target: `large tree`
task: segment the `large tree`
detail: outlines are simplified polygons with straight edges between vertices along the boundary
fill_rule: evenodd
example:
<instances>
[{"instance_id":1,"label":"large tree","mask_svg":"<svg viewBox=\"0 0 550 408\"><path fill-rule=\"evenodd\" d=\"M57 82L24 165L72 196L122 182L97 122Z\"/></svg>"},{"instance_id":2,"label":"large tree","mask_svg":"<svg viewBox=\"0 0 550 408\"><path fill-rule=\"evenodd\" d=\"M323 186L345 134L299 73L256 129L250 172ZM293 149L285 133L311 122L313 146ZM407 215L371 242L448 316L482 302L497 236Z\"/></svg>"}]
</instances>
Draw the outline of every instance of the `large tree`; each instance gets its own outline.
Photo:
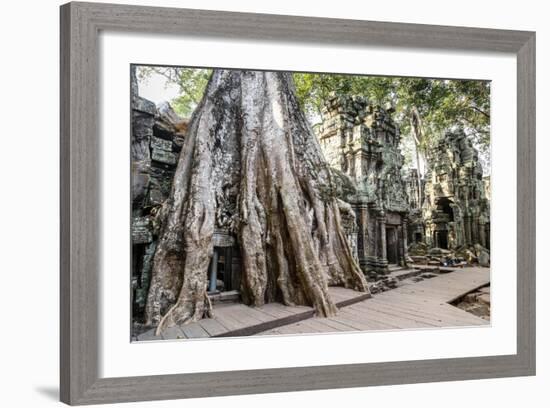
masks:
<instances>
[{"instance_id":1,"label":"large tree","mask_svg":"<svg viewBox=\"0 0 550 408\"><path fill-rule=\"evenodd\" d=\"M245 303L257 306L276 300L288 305L312 305L320 316L333 316L337 309L328 291L329 285L340 285L360 291L369 291L364 275L353 257L343 230L340 211L346 205L338 199L329 166L324 159L317 140L300 108L291 74L276 72L215 70L191 119L174 178L171 195L161 211L162 227L153 265L153 273L146 309L147 324L158 325L157 333L170 326L198 320L211 312L207 291L207 270L213 250L212 240L215 228L225 227L236 235L241 251L243 274L241 293Z\"/></svg>"}]
</instances>

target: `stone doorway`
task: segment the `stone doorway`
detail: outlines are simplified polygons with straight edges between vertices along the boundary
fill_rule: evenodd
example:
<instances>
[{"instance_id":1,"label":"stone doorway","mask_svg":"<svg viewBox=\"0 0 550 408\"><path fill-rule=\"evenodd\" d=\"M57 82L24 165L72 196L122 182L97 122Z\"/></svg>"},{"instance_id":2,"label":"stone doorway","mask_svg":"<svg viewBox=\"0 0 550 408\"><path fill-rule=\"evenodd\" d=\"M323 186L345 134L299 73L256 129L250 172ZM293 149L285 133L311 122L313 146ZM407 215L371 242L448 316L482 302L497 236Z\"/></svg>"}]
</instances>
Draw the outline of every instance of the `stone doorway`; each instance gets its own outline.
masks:
<instances>
[{"instance_id":1,"label":"stone doorway","mask_svg":"<svg viewBox=\"0 0 550 408\"><path fill-rule=\"evenodd\" d=\"M232 257L233 247L215 247L209 268L209 277L208 292L212 293L233 291L239 289L239 282L236 282L238 276L234 276L233 269L233 261Z\"/></svg>"},{"instance_id":2,"label":"stone doorway","mask_svg":"<svg viewBox=\"0 0 550 408\"><path fill-rule=\"evenodd\" d=\"M399 261L398 256L398 244L397 227L393 226L386 225L386 243L387 255L386 253L388 264L398 264Z\"/></svg>"},{"instance_id":3,"label":"stone doorway","mask_svg":"<svg viewBox=\"0 0 550 408\"><path fill-rule=\"evenodd\" d=\"M443 249L448 249L448 232L445 230L438 230L434 232L434 242L436 247Z\"/></svg>"},{"instance_id":4,"label":"stone doorway","mask_svg":"<svg viewBox=\"0 0 550 408\"><path fill-rule=\"evenodd\" d=\"M450 222L454 221L454 212L450 204L454 204L452 200L446 197L441 197L436 200L436 207L437 213L441 216L445 217L447 222Z\"/></svg>"}]
</instances>

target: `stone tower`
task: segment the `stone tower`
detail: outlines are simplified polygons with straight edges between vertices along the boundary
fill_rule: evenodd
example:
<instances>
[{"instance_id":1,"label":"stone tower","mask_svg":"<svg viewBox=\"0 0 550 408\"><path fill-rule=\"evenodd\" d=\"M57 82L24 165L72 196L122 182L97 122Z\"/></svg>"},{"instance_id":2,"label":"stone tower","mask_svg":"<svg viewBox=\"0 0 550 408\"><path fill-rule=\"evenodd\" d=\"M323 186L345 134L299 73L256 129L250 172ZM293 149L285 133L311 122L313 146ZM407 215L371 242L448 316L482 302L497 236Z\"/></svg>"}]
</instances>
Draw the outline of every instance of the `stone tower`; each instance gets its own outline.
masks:
<instances>
[{"instance_id":1,"label":"stone tower","mask_svg":"<svg viewBox=\"0 0 550 408\"><path fill-rule=\"evenodd\" d=\"M482 167L476 150L462 128L458 128L447 132L439 142L429 153L428 161L430 165L426 175L425 199L423 207L423 217L425 221L426 235L425 240L429 247L437 247L445 249L456 249L466 246L480 245L485 248L490 249L490 203L486 193L487 179L484 179Z\"/></svg>"},{"instance_id":2,"label":"stone tower","mask_svg":"<svg viewBox=\"0 0 550 408\"><path fill-rule=\"evenodd\" d=\"M351 206L355 212L357 227L357 256L360 265L365 272L371 275L387 273L389 264L406 266L407 254L407 226L408 204L405 182L401 174L404 159L400 151L400 132L391 116L393 109L371 104L364 98L332 95L328 100L322 112L323 123L318 130L319 140L326 159L333 168L348 177L354 186L354 193L346 195L345 199Z\"/></svg>"}]
</instances>

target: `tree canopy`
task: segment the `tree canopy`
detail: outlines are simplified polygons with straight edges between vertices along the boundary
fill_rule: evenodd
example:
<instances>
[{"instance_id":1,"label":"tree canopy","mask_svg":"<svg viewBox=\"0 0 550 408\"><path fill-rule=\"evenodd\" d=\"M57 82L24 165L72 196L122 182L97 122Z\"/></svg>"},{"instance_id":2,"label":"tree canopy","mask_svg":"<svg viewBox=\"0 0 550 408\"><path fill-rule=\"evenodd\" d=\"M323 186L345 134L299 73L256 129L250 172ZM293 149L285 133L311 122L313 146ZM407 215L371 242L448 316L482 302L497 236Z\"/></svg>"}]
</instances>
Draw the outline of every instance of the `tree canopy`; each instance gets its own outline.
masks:
<instances>
[{"instance_id":1,"label":"tree canopy","mask_svg":"<svg viewBox=\"0 0 550 408\"><path fill-rule=\"evenodd\" d=\"M487 166L489 162L490 120L490 82L486 81L366 76L330 74L294 73L297 94L306 113L313 122L320 120L320 114L325 100L332 91L341 94L361 95L366 97L372 102L382 106L390 104L395 110L395 119L399 126L404 137L404 152L409 166L418 167L411 155L410 141L415 139L421 154L425 155L429 149L439 138L446 129L461 125L472 138Z\"/></svg>"},{"instance_id":2,"label":"tree canopy","mask_svg":"<svg viewBox=\"0 0 550 408\"><path fill-rule=\"evenodd\" d=\"M462 80L369 76L337 74L293 73L297 96L301 107L312 125L320 123L322 107L330 93L364 96L374 103L382 106L391 105L395 110L394 117L401 130L405 162L408 167L419 168L422 174L426 154L446 130L461 125L473 141L480 153L485 172L489 173L490 161L489 153L490 143L490 82L478 80ZM168 83L178 85L181 94L170 102L177 113L185 117L189 117L202 97L212 70L190 68L141 66L138 72L138 78L145 80L154 73L164 76Z\"/></svg>"},{"instance_id":3,"label":"tree canopy","mask_svg":"<svg viewBox=\"0 0 550 408\"><path fill-rule=\"evenodd\" d=\"M176 113L183 117L189 117L192 113L202 98L212 71L211 69L182 68L176 67L146 66L140 66L137 71L138 79L145 82L151 75L155 74L163 76L166 80L166 85L173 84L179 86L179 96L169 102Z\"/></svg>"}]
</instances>

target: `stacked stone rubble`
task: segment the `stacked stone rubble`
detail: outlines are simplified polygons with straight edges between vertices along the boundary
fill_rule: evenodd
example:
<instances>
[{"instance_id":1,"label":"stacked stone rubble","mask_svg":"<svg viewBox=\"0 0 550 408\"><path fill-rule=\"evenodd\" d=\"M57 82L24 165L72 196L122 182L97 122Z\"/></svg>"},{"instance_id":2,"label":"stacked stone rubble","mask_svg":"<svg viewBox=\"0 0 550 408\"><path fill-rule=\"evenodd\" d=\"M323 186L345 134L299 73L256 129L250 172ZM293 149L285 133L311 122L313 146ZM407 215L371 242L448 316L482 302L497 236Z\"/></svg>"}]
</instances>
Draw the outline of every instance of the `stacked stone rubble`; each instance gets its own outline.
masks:
<instances>
[{"instance_id":1,"label":"stacked stone rubble","mask_svg":"<svg viewBox=\"0 0 550 408\"><path fill-rule=\"evenodd\" d=\"M151 275L152 261L156 245L156 239L159 232L158 217L160 207L169 195L177 162L183 141L184 134L180 132L177 125L182 121L167 103L157 106L152 102L139 96L135 72L132 72L131 149L132 216L131 234L132 240L132 297L134 313L140 314L144 308Z\"/></svg>"}]
</instances>

